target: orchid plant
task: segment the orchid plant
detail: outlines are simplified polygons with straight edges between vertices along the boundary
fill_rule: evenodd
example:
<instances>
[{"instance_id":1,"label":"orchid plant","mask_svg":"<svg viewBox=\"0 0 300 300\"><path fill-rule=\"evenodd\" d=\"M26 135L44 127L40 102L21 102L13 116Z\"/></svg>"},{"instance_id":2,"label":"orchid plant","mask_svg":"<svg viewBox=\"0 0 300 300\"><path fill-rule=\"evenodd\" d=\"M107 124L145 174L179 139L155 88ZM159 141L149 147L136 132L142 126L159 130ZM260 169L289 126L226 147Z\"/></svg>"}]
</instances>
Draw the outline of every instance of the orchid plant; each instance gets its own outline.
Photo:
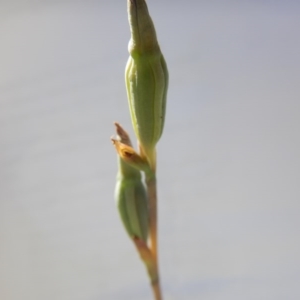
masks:
<instances>
[{"instance_id":1,"label":"orchid plant","mask_svg":"<svg viewBox=\"0 0 300 300\"><path fill-rule=\"evenodd\" d=\"M148 272L155 300L161 300L162 296L159 278L157 231L157 200L156 177L156 146L162 134L164 125L168 84L168 72L166 63L157 40L155 28L147 7L146 0L127 0L128 16L131 34L129 45L129 57L125 72L125 80L131 120L138 143L138 151L134 150L129 136L119 123L115 123L116 131L116 137L111 140L117 151L119 166L115 191L115 199L122 222L130 238L133 242Z\"/></svg>"}]
</instances>

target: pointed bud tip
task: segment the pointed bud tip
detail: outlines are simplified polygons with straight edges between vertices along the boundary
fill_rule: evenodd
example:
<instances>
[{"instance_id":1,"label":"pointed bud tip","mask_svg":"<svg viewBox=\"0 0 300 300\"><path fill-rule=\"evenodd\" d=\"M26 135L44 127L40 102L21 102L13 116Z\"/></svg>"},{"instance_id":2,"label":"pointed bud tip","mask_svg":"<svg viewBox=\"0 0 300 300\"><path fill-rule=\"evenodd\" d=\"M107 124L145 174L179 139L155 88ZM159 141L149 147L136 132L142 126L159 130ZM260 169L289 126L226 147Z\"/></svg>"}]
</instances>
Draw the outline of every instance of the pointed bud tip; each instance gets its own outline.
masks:
<instances>
[{"instance_id":1,"label":"pointed bud tip","mask_svg":"<svg viewBox=\"0 0 300 300\"><path fill-rule=\"evenodd\" d=\"M131 39L129 45L129 51L133 56L147 52L157 51L159 48L157 40L155 28L152 20L148 10L147 4L145 0L128 0L128 15L131 33Z\"/></svg>"}]
</instances>

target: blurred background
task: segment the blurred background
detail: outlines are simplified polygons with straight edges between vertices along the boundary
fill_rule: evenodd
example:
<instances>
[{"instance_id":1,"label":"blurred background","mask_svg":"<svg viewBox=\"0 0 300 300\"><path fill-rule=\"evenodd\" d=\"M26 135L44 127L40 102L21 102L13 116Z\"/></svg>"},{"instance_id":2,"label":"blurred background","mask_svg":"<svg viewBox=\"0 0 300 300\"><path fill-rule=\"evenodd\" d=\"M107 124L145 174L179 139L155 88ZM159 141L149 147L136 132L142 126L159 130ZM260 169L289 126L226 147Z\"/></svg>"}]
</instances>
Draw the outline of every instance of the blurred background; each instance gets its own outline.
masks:
<instances>
[{"instance_id":1,"label":"blurred background","mask_svg":"<svg viewBox=\"0 0 300 300\"><path fill-rule=\"evenodd\" d=\"M148 0L149 9L155 23L159 40L169 68L170 82L165 130L158 147L159 221L160 256L162 284L166 300L278 300L295 300L300 298L300 157L300 5L299 1L237 1L194 1ZM119 219L113 197L117 168L116 155L109 138L114 132L113 122L118 121L133 135L128 111L124 79L129 33L125 0L39 1L2 1L0 6L0 298L4 300L152 300L152 295L144 268Z\"/></svg>"}]
</instances>

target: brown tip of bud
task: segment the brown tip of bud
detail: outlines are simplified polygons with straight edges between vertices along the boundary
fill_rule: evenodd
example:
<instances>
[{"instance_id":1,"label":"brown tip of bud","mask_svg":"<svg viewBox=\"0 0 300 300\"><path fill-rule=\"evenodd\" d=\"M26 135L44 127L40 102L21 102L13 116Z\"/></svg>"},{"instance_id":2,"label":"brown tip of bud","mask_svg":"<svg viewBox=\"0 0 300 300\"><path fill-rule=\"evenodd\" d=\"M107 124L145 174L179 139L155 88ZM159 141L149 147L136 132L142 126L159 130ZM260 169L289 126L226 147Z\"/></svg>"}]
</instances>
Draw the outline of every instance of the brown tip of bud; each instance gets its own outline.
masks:
<instances>
[{"instance_id":1,"label":"brown tip of bud","mask_svg":"<svg viewBox=\"0 0 300 300\"><path fill-rule=\"evenodd\" d=\"M143 158L131 147L117 140L112 137L111 140L116 149L118 154L122 159L124 161L133 167L140 170L147 171L149 168L148 161Z\"/></svg>"},{"instance_id":2,"label":"brown tip of bud","mask_svg":"<svg viewBox=\"0 0 300 300\"><path fill-rule=\"evenodd\" d=\"M118 140L124 144L125 144L132 147L131 141L129 136L128 134L119 123L115 122L114 124L116 129L116 132Z\"/></svg>"}]
</instances>

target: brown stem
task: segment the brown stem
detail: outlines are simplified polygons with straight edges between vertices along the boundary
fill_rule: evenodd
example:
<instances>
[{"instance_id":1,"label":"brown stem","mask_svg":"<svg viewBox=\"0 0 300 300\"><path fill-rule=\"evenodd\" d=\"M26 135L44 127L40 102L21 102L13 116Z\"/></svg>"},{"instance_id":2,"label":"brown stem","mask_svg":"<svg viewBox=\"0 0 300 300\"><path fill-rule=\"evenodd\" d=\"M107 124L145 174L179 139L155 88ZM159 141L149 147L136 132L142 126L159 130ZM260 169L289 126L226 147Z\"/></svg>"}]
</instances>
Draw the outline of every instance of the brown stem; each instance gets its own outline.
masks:
<instances>
[{"instance_id":1,"label":"brown stem","mask_svg":"<svg viewBox=\"0 0 300 300\"><path fill-rule=\"evenodd\" d=\"M152 280L152 287L154 295L156 300L162 300L160 285L159 278L158 258L157 225L157 198L156 179L155 172L151 175L146 176L146 181L148 194L149 204L149 217L150 239L150 250L152 255L152 259L153 267L155 271L155 278L151 278Z\"/></svg>"},{"instance_id":2,"label":"brown stem","mask_svg":"<svg viewBox=\"0 0 300 300\"><path fill-rule=\"evenodd\" d=\"M156 154L155 149L146 155L142 147L140 145L140 155L148 160L149 165L150 169L145 170L145 173L149 206L149 244L144 242L144 244L137 240L134 241L140 254L142 259L146 265L150 279L151 279L151 284L154 295L155 300L162 300L162 296L161 291L159 277L158 250L157 223L157 197L156 174Z\"/></svg>"},{"instance_id":3,"label":"brown stem","mask_svg":"<svg viewBox=\"0 0 300 300\"><path fill-rule=\"evenodd\" d=\"M145 264L151 281L151 285L153 292L155 300L162 300L162 297L160 288L160 284L159 282L157 265L155 263L154 257L151 251L146 242L136 237L133 240L142 260Z\"/></svg>"},{"instance_id":4,"label":"brown stem","mask_svg":"<svg viewBox=\"0 0 300 300\"><path fill-rule=\"evenodd\" d=\"M156 180L155 175L154 175L149 178L146 178L147 189L148 193L149 205L149 216L150 238L150 248L156 265L158 264L158 260L157 249L158 246L157 241L157 199L156 184Z\"/></svg>"},{"instance_id":5,"label":"brown stem","mask_svg":"<svg viewBox=\"0 0 300 300\"><path fill-rule=\"evenodd\" d=\"M152 284L153 293L154 293L155 300L162 300L162 296L160 286L160 284L158 280L156 283Z\"/></svg>"}]
</instances>

